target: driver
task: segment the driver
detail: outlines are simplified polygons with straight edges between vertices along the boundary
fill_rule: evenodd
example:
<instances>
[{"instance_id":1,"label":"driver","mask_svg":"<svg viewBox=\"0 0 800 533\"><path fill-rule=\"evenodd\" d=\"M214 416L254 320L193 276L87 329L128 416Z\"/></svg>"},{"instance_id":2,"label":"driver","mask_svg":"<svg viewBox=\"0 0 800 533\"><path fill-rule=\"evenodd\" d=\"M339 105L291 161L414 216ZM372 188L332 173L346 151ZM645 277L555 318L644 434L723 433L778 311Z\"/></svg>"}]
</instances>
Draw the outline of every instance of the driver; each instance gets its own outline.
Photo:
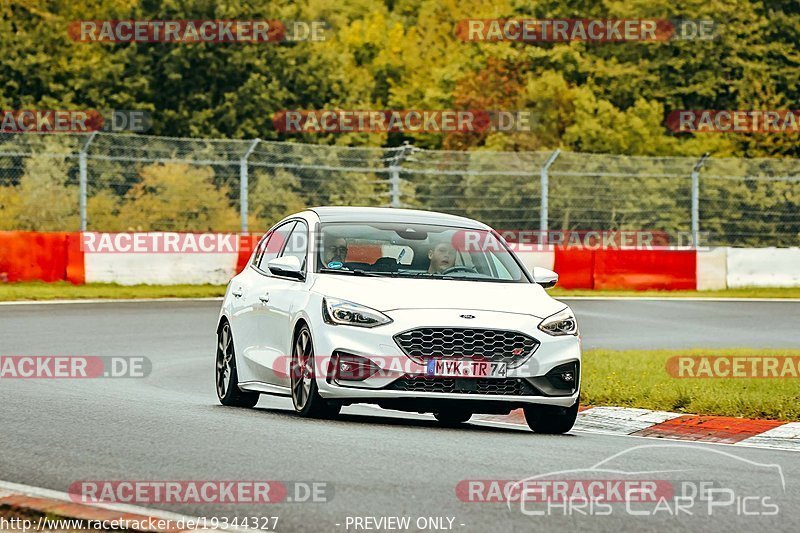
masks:
<instances>
[{"instance_id":1,"label":"driver","mask_svg":"<svg viewBox=\"0 0 800 533\"><path fill-rule=\"evenodd\" d=\"M430 263L428 271L428 274L439 274L454 266L456 258L456 251L453 245L448 241L444 241L437 243L429 249L428 256Z\"/></svg>"},{"instance_id":2,"label":"driver","mask_svg":"<svg viewBox=\"0 0 800 533\"><path fill-rule=\"evenodd\" d=\"M347 257L348 249L348 244L345 238L341 237L332 238L328 237L326 240L323 256L325 266L332 262L338 262L343 263Z\"/></svg>"}]
</instances>

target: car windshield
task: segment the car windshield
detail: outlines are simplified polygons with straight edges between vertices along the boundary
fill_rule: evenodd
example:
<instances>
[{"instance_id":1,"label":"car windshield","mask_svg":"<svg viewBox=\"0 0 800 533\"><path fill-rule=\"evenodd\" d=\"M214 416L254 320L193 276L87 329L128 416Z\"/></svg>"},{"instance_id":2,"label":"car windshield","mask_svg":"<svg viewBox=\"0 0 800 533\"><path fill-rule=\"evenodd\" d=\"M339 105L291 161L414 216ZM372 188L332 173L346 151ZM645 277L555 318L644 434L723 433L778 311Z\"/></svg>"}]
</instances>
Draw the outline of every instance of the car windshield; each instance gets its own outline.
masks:
<instances>
[{"instance_id":1,"label":"car windshield","mask_svg":"<svg viewBox=\"0 0 800 533\"><path fill-rule=\"evenodd\" d=\"M408 223L348 223L322 223L317 258L317 271L324 273L374 276L413 277L424 279L453 279L474 281L511 282L530 283L528 276L507 246L492 231L451 226L428 225Z\"/></svg>"}]
</instances>

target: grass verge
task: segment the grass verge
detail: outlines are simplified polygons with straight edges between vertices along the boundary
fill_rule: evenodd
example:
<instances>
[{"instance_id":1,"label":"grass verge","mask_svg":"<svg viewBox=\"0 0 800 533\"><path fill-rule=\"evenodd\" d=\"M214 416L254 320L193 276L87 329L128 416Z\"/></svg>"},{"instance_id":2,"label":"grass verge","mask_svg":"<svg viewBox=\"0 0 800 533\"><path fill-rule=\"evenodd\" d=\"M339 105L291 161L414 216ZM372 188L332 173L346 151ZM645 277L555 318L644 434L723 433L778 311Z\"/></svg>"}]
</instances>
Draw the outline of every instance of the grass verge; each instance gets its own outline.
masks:
<instances>
[{"instance_id":1,"label":"grass verge","mask_svg":"<svg viewBox=\"0 0 800 533\"><path fill-rule=\"evenodd\" d=\"M226 286L222 285L140 285L124 286L115 284L97 283L82 285L76 285L66 282L47 283L41 282L26 282L22 283L0 283L0 301L36 300L73 299L124 299L219 297L224 295Z\"/></svg>"},{"instance_id":2,"label":"grass verge","mask_svg":"<svg viewBox=\"0 0 800 533\"><path fill-rule=\"evenodd\" d=\"M214 297L224 296L225 285L170 285L166 286L148 285L125 286L108 283L94 283L83 285L74 285L67 282L46 283L42 282L23 282L19 283L0 283L0 301L71 299L137 299L174 297L179 298ZM549 291L553 297L587 296L602 297L657 297L662 298L685 297L708 298L800 298L800 287L786 288L759 288L731 289L719 291L603 291L562 289L557 287Z\"/></svg>"},{"instance_id":3,"label":"grass verge","mask_svg":"<svg viewBox=\"0 0 800 533\"><path fill-rule=\"evenodd\" d=\"M793 421L800 421L800 378L674 378L667 372L666 365L670 357L683 355L698 356L800 356L800 350L694 349L690 350L628 350L624 351L602 350L589 350L584 353L583 364L582 404L598 406L604 405L642 408L692 414L728 416Z\"/></svg>"}]
</instances>

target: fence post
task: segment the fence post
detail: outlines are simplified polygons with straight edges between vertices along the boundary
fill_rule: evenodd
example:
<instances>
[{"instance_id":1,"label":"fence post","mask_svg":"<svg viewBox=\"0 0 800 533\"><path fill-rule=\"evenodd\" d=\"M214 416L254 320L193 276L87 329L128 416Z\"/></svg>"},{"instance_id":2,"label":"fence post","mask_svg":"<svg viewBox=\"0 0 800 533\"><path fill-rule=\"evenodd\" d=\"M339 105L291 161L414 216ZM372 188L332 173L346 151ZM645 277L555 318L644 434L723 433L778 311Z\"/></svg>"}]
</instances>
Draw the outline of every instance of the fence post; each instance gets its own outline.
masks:
<instances>
[{"instance_id":1,"label":"fence post","mask_svg":"<svg viewBox=\"0 0 800 533\"><path fill-rule=\"evenodd\" d=\"M88 187L87 164L87 154L89 147L98 133L97 131L93 131L79 152L79 202L80 224L80 231L84 233L87 229L87 203Z\"/></svg>"},{"instance_id":2,"label":"fence post","mask_svg":"<svg viewBox=\"0 0 800 533\"><path fill-rule=\"evenodd\" d=\"M390 168L390 176L389 180L390 184L390 195L391 199L390 206L393 208L398 208L401 206L400 195L400 178L399 174L401 167L392 165Z\"/></svg>"},{"instance_id":3,"label":"fence post","mask_svg":"<svg viewBox=\"0 0 800 533\"><path fill-rule=\"evenodd\" d=\"M249 212L249 199L248 195L249 188L248 159L260 141L260 138L256 138L250 145L246 152L240 160L240 202L241 232L246 235L249 230L248 218Z\"/></svg>"},{"instance_id":4,"label":"fence post","mask_svg":"<svg viewBox=\"0 0 800 533\"><path fill-rule=\"evenodd\" d=\"M698 247L699 229L699 172L704 165L710 154L707 152L697 161L691 174L691 225L692 245L696 248Z\"/></svg>"},{"instance_id":5,"label":"fence post","mask_svg":"<svg viewBox=\"0 0 800 533\"><path fill-rule=\"evenodd\" d=\"M401 201L400 178L400 172L402 169L402 164L410 154L419 150L413 146L406 140L403 146L398 150L398 154L393 158L389 169L390 199L390 206L393 208L400 208L402 205Z\"/></svg>"},{"instance_id":6,"label":"fence post","mask_svg":"<svg viewBox=\"0 0 800 533\"><path fill-rule=\"evenodd\" d=\"M546 245L547 239L546 234L548 230L549 190L549 170L552 165L560 154L560 149L556 149L549 157L541 168L540 173L540 186L541 190L540 211L540 220L539 227L541 235L540 242Z\"/></svg>"}]
</instances>

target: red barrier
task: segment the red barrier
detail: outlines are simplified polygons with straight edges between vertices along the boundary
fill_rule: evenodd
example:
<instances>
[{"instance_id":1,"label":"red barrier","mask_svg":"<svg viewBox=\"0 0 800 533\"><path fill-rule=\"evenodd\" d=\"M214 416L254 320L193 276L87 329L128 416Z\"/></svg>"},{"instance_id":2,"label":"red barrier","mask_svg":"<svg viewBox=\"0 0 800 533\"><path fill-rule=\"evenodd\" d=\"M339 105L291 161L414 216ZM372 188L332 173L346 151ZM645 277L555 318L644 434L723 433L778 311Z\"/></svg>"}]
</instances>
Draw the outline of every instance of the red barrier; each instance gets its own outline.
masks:
<instances>
[{"instance_id":1,"label":"red barrier","mask_svg":"<svg viewBox=\"0 0 800 533\"><path fill-rule=\"evenodd\" d=\"M85 264L84 251L82 245L83 233L72 233L68 235L67 249L66 280L74 284L85 284Z\"/></svg>"},{"instance_id":2,"label":"red barrier","mask_svg":"<svg viewBox=\"0 0 800 533\"><path fill-rule=\"evenodd\" d=\"M584 249L555 247L554 262L554 271L558 273L559 277L558 286L562 288L573 289L590 289L594 288L594 251Z\"/></svg>"},{"instance_id":3,"label":"red barrier","mask_svg":"<svg viewBox=\"0 0 800 533\"><path fill-rule=\"evenodd\" d=\"M594 289L675 290L696 290L696 251L690 250L597 250L594 256Z\"/></svg>"},{"instance_id":4,"label":"red barrier","mask_svg":"<svg viewBox=\"0 0 800 533\"><path fill-rule=\"evenodd\" d=\"M559 274L559 286L565 288L604 289L629 289L692 290L696 288L696 253L692 250L592 250L556 247L554 268ZM85 283L84 253L81 249L81 234L61 232L46 233L5 231L0 233L0 281L14 282L39 280L48 282L68 280L73 283ZM239 235L238 242L237 273L244 269L261 236L255 235ZM372 262L381 256L380 247L353 246L347 260Z\"/></svg>"},{"instance_id":5,"label":"red barrier","mask_svg":"<svg viewBox=\"0 0 800 533\"><path fill-rule=\"evenodd\" d=\"M554 269L559 275L559 287L570 289L590 289L679 290L683 289L694 290L696 286L696 252L692 250L591 250L584 249L556 247Z\"/></svg>"},{"instance_id":6,"label":"red barrier","mask_svg":"<svg viewBox=\"0 0 800 533\"><path fill-rule=\"evenodd\" d=\"M68 242L70 234L65 232L53 232L49 233L5 231L0 233L0 279L10 282L25 281L43 281L47 282L62 281L67 279L68 250Z\"/></svg>"},{"instance_id":7,"label":"red barrier","mask_svg":"<svg viewBox=\"0 0 800 533\"><path fill-rule=\"evenodd\" d=\"M246 235L240 234L238 237L238 253L236 270L237 274L242 272L245 268L250 258L258 243L263 235Z\"/></svg>"}]
</instances>

